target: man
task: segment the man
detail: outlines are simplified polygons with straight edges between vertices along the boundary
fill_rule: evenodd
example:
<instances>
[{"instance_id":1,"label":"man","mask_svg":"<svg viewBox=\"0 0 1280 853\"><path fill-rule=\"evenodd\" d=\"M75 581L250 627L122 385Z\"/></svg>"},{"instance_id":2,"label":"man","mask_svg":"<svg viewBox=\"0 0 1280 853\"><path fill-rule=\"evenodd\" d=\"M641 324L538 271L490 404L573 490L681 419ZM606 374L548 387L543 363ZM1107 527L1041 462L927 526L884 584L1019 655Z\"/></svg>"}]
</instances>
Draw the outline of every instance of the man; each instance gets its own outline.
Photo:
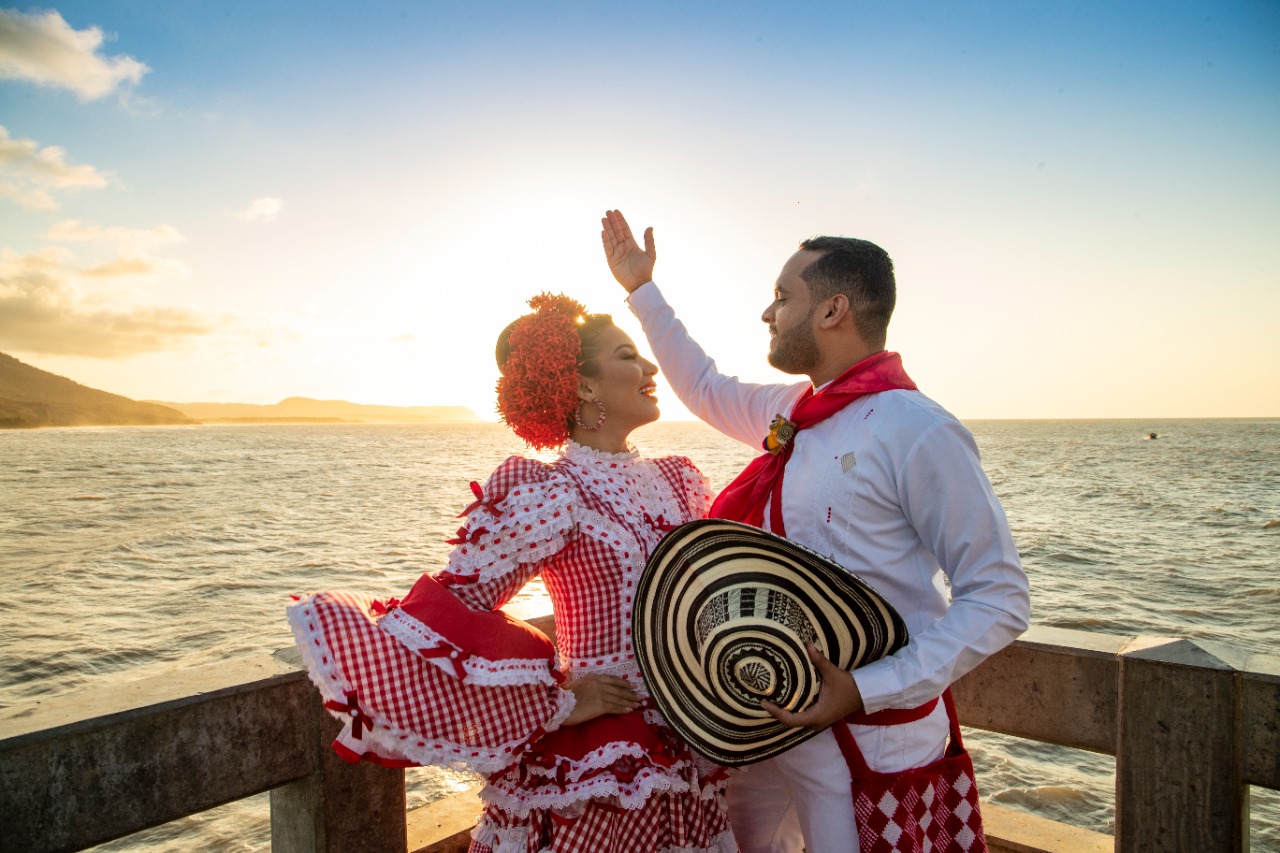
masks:
<instances>
[{"instance_id":1,"label":"man","mask_svg":"<svg viewBox=\"0 0 1280 853\"><path fill-rule=\"evenodd\" d=\"M764 703L779 721L821 733L776 758L749 766L729 787L730 818L744 851L828 853L856 849L858 833L850 790L851 774L832 727L847 727L871 770L889 773L922 766L942 757L950 730L944 703L934 701L951 683L1025 631L1029 614L1028 585L1001 506L983 472L972 436L952 415L915 389L896 353L885 352L886 331L896 298L892 263L885 251L867 241L827 237L805 241L784 266L762 319L770 328L769 362L781 371L809 377L797 385L753 385L723 374L687 333L652 281L656 252L651 228L640 247L619 211L609 211L602 221L602 240L611 271L625 290L665 376L689 411L727 435L759 448L765 435L776 455L763 455L722 493L711 513L762 526L834 559L883 593L905 619L911 640L900 652L850 673L839 669L811 646L810 655L823 681L817 702L795 714Z\"/></svg>"}]
</instances>

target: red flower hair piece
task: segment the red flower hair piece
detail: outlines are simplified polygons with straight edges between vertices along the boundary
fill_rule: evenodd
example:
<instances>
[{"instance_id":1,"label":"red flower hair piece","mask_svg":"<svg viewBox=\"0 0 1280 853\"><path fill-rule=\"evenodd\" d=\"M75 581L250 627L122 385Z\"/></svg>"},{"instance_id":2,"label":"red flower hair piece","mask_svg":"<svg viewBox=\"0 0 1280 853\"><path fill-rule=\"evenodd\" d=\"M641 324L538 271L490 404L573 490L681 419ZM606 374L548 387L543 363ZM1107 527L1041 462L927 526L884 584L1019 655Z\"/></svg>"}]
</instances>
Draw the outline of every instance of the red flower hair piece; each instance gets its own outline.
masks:
<instances>
[{"instance_id":1,"label":"red flower hair piece","mask_svg":"<svg viewBox=\"0 0 1280 853\"><path fill-rule=\"evenodd\" d=\"M528 303L535 312L516 321L508 337L510 351L497 384L497 408L502 421L530 446L539 450L558 447L569 438L569 420L578 404L579 360L581 353L581 341L577 328L585 313L584 305L563 295L554 295L544 292L530 299Z\"/></svg>"}]
</instances>

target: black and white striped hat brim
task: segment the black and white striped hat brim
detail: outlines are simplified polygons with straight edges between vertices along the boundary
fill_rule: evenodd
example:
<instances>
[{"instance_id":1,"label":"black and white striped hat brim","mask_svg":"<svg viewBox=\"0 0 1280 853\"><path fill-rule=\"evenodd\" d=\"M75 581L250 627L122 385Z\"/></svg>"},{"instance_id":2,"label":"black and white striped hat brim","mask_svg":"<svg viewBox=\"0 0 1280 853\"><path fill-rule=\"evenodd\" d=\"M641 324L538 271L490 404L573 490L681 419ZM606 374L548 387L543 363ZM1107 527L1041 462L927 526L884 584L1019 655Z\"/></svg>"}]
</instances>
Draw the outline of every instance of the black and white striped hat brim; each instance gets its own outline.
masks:
<instances>
[{"instance_id":1,"label":"black and white striped hat brim","mask_svg":"<svg viewBox=\"0 0 1280 853\"><path fill-rule=\"evenodd\" d=\"M816 732L783 726L759 705L763 698L791 711L806 709L816 698L821 684L804 646L810 640L833 662L848 671L893 653L907 643L907 628L899 615L877 591L830 559L753 526L719 519L703 519L678 526L663 539L648 561L638 586L633 609L633 643L650 695L670 726L701 754L722 765L739 766L775 756L813 736Z\"/></svg>"}]
</instances>

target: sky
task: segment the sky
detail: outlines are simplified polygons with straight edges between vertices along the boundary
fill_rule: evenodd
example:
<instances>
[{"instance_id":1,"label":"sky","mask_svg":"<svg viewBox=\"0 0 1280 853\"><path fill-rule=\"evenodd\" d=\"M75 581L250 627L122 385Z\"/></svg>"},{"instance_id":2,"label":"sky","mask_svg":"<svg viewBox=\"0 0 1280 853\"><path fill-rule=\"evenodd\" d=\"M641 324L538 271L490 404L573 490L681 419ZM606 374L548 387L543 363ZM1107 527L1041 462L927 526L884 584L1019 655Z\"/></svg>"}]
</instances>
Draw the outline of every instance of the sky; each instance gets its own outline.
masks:
<instances>
[{"instance_id":1,"label":"sky","mask_svg":"<svg viewBox=\"0 0 1280 853\"><path fill-rule=\"evenodd\" d=\"M1280 5L1273 2L918 2L597 4L572 2L91 2L0 8L0 351L90 386L148 401L273 403L290 395L388 405L464 405L493 420L496 335L538 291L565 292L641 336L602 258L599 217L611 207L657 232L657 283L722 371L753 381L794 381L766 365L767 327L759 320L781 267L802 239L822 234L864 237L893 255L899 296L888 342L924 392L962 418L1280 417ZM690 417L661 384L659 396L666 417Z\"/></svg>"}]
</instances>

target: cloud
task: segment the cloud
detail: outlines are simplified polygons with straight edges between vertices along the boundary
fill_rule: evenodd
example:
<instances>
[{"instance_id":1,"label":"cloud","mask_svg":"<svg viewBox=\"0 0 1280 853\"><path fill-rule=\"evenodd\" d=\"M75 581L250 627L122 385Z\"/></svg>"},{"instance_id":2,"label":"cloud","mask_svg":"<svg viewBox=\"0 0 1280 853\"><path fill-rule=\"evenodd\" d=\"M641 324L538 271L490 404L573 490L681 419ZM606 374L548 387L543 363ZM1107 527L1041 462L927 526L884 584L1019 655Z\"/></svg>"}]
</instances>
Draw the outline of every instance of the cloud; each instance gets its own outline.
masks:
<instances>
[{"instance_id":1,"label":"cloud","mask_svg":"<svg viewBox=\"0 0 1280 853\"><path fill-rule=\"evenodd\" d=\"M68 163L66 150L58 146L41 146L34 140L12 138L5 126L0 126L0 175L8 179L0 182L0 197L8 198L20 206L30 209L52 210L59 206L47 190L99 189L111 183L111 177L90 165Z\"/></svg>"},{"instance_id":2,"label":"cloud","mask_svg":"<svg viewBox=\"0 0 1280 853\"><path fill-rule=\"evenodd\" d=\"M98 53L105 39L102 30L97 27L75 30L55 11L25 13L11 9L0 9L0 79L24 80L38 85L70 89L82 100L96 100L126 86L137 84L150 69L143 63L129 56L106 57Z\"/></svg>"},{"instance_id":3,"label":"cloud","mask_svg":"<svg viewBox=\"0 0 1280 853\"><path fill-rule=\"evenodd\" d=\"M239 218L248 222L271 222L277 219L283 206L283 199L271 197L264 197L253 200L247 209L234 213Z\"/></svg>"},{"instance_id":4,"label":"cloud","mask_svg":"<svg viewBox=\"0 0 1280 853\"><path fill-rule=\"evenodd\" d=\"M6 127L0 126L0 168L23 175L31 182L59 189L104 187L110 182L107 177L92 166L85 164L74 165L67 162L65 149L58 146L46 146L42 148L32 139L12 139Z\"/></svg>"},{"instance_id":5,"label":"cloud","mask_svg":"<svg viewBox=\"0 0 1280 853\"><path fill-rule=\"evenodd\" d=\"M99 275L108 265L81 271L72 254L60 246L22 255L9 249L0 249L0 349L51 355L72 355L102 358L122 358L148 352L169 350L189 339L211 333L215 326L207 319L182 308L114 304L110 297L83 295L72 283L77 275Z\"/></svg>"},{"instance_id":6,"label":"cloud","mask_svg":"<svg viewBox=\"0 0 1280 853\"><path fill-rule=\"evenodd\" d=\"M48 193L42 190L28 188L23 190L10 182L0 182L0 198L8 198L20 207L33 210L58 210L58 205Z\"/></svg>"},{"instance_id":7,"label":"cloud","mask_svg":"<svg viewBox=\"0 0 1280 853\"><path fill-rule=\"evenodd\" d=\"M55 242L72 242L106 244L113 246L119 254L112 260L80 268L76 271L85 277L98 279L126 277L186 277L188 268L179 260L156 257L145 251L151 248L184 241L185 237L174 226L162 225L151 228L134 228L118 226L105 226L68 219L54 224L41 238Z\"/></svg>"},{"instance_id":8,"label":"cloud","mask_svg":"<svg viewBox=\"0 0 1280 853\"><path fill-rule=\"evenodd\" d=\"M80 272L86 277L93 278L141 277L185 277L188 272L186 265L175 259L160 258L144 254L121 255L113 260L83 268Z\"/></svg>"},{"instance_id":9,"label":"cloud","mask_svg":"<svg viewBox=\"0 0 1280 853\"><path fill-rule=\"evenodd\" d=\"M110 244L124 250L158 246L185 241L185 237L173 226L162 225L147 229L112 226L106 227L91 223L83 223L78 220L68 219L54 225L43 235L43 239L55 242L89 242Z\"/></svg>"}]
</instances>

